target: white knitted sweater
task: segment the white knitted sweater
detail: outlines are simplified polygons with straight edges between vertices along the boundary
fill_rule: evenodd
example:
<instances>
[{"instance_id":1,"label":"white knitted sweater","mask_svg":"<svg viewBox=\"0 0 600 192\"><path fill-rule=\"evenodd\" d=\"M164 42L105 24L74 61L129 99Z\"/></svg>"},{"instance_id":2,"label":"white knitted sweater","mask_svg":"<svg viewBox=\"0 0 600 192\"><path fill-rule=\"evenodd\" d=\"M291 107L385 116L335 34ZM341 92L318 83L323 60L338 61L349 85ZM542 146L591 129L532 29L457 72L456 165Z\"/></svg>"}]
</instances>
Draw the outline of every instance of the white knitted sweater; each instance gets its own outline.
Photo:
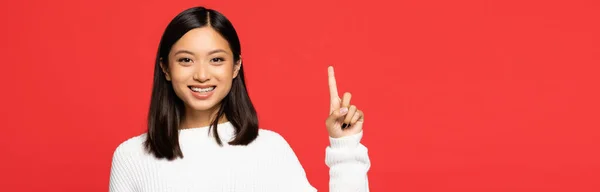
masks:
<instances>
[{"instance_id":1,"label":"white knitted sweater","mask_svg":"<svg viewBox=\"0 0 600 192\"><path fill-rule=\"evenodd\" d=\"M184 158L171 161L156 158L144 150L143 143L146 133L133 137L122 143L117 147L113 155L109 187L111 192L192 192L312 192L317 191L308 181L304 170L290 146L283 137L272 131L260 129L258 138L247 146L231 146L226 143L233 137L234 129L231 123L227 122L218 125L218 132L223 142L223 146L218 146L207 127L194 128L180 130L179 141ZM341 138L329 138L331 144L325 149L326 155L325 162L330 170L329 188L331 192L369 192L367 173L370 167L370 162L367 148L360 143L362 132L358 134Z\"/></svg>"}]
</instances>

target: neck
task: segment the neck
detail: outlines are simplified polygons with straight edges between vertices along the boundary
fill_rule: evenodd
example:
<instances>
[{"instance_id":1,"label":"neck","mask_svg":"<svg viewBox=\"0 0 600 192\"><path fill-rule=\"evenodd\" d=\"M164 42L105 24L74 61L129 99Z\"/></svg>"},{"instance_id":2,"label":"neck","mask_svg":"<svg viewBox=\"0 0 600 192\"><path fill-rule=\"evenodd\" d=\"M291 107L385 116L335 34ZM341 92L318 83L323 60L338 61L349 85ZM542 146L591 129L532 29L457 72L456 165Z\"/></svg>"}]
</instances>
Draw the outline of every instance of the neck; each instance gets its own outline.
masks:
<instances>
[{"instance_id":1,"label":"neck","mask_svg":"<svg viewBox=\"0 0 600 192\"><path fill-rule=\"evenodd\" d=\"M201 127L203 127L211 125L211 124L218 114L217 115L219 107L220 109L220 104L219 104L210 109L206 110L195 110L191 108L186 106L186 113L181 125L181 129ZM223 117L219 118L218 123L223 123L228 121L226 117L227 116L221 116Z\"/></svg>"}]
</instances>

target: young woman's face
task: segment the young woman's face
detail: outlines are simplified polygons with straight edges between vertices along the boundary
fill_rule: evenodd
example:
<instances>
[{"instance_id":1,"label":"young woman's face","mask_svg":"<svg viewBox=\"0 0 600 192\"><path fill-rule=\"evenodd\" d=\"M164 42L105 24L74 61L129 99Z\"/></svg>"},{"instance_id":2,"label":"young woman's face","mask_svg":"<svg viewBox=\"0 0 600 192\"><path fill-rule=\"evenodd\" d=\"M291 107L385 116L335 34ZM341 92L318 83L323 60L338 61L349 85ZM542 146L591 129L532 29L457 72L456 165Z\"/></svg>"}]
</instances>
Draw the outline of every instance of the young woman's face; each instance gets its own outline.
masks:
<instances>
[{"instance_id":1,"label":"young woman's face","mask_svg":"<svg viewBox=\"0 0 600 192\"><path fill-rule=\"evenodd\" d=\"M220 34L209 27L203 27L190 30L173 45L169 54L168 69L163 67L163 72L166 74L167 80L170 80L176 94L185 104L188 108L198 111L214 110L225 96L228 94L231 88L233 78L237 76L241 63L234 63L233 56L228 43ZM162 61L163 66L165 61Z\"/></svg>"}]
</instances>

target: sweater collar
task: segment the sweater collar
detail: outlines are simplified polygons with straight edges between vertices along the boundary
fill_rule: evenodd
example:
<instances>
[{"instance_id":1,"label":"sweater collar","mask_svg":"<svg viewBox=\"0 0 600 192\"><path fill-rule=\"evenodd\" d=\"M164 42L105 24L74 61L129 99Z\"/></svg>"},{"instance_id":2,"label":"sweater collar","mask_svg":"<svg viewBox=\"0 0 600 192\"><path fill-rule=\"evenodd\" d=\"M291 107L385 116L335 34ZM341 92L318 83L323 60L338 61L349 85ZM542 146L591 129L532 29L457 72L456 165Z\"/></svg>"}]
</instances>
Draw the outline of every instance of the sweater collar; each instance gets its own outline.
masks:
<instances>
[{"instance_id":1,"label":"sweater collar","mask_svg":"<svg viewBox=\"0 0 600 192\"><path fill-rule=\"evenodd\" d=\"M231 140L235 135L235 129L231 122L227 121L228 122L219 123L216 128L211 126L211 125L208 126L189 128L179 130L179 133L180 139L188 139L186 138L195 139L199 139L197 136L214 138L214 134L216 130L220 138L223 142L227 142ZM210 134L209 132L210 129Z\"/></svg>"}]
</instances>

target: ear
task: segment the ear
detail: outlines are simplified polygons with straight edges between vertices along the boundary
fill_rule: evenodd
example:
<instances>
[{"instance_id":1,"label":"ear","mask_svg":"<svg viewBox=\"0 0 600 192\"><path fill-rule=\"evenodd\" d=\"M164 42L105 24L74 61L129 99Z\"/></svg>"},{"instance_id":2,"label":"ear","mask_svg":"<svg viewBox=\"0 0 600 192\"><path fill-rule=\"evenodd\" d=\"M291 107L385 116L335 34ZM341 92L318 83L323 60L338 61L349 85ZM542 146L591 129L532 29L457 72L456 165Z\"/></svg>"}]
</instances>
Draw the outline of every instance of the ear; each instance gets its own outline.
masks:
<instances>
[{"instance_id":1,"label":"ear","mask_svg":"<svg viewBox=\"0 0 600 192\"><path fill-rule=\"evenodd\" d=\"M167 81L171 81L171 78L168 70L168 66L165 66L165 63L163 62L163 58L160 58L160 66L162 71L165 75Z\"/></svg>"},{"instance_id":2,"label":"ear","mask_svg":"<svg viewBox=\"0 0 600 192\"><path fill-rule=\"evenodd\" d=\"M234 65L234 70L233 79L237 77L238 74L240 69L241 69L242 61L241 55L240 58Z\"/></svg>"}]
</instances>

